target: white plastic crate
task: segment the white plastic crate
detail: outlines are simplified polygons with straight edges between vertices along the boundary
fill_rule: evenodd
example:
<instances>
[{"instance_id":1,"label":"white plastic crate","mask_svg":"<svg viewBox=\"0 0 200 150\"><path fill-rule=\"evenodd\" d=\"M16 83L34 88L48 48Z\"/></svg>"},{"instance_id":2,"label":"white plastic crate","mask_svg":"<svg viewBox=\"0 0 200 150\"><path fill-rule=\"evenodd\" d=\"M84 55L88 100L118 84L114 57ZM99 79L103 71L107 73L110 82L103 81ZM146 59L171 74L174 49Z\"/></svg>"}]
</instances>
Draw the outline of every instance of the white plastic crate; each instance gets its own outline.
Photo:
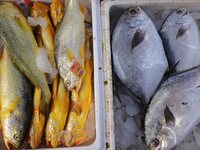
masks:
<instances>
[{"instance_id":1,"label":"white plastic crate","mask_svg":"<svg viewBox=\"0 0 200 150\"><path fill-rule=\"evenodd\" d=\"M106 145L105 130L105 111L104 96L103 75L103 67L102 65L103 63L101 37L101 28L100 23L101 25L100 14L100 1L98 0L79 0L80 2L92 12L92 19L93 39L93 49L94 69L94 94L95 114L95 119L96 135L95 139L91 144L71 147L60 147L55 149L60 150L69 150L67 149L74 150L104 150ZM43 150L52 149L54 148L43 148L46 146L42 145L39 149ZM1 141L0 142L0 148L1 150L5 149L5 147L1 145L5 142ZM39 0L39 1L47 3L51 3L51 0ZM18 0L8 0L14 2ZM9 1L7 0L0 0L1 1ZM35 1L37 0L33 0L31 1Z\"/></svg>"},{"instance_id":2,"label":"white plastic crate","mask_svg":"<svg viewBox=\"0 0 200 150\"><path fill-rule=\"evenodd\" d=\"M200 1L198 0L104 0L101 4L101 10L102 28L102 32L103 36L102 37L103 45L104 67L105 72L104 73L104 80L106 81L106 85L104 86L105 90L106 112L106 135L108 144L107 144L111 150L115 150L115 137L114 126L113 103L113 93L112 70L111 49L111 45L110 43L112 35L112 32L114 25L118 19L125 9L132 7L136 7L139 6L144 10L154 23L158 31L161 26L164 20L170 12L174 9L179 8L183 8L183 7L192 12L195 11L195 12L199 12L200 8ZM199 28L200 26L200 13L199 15L195 14L191 13L197 21ZM162 16L160 15L162 12Z\"/></svg>"}]
</instances>

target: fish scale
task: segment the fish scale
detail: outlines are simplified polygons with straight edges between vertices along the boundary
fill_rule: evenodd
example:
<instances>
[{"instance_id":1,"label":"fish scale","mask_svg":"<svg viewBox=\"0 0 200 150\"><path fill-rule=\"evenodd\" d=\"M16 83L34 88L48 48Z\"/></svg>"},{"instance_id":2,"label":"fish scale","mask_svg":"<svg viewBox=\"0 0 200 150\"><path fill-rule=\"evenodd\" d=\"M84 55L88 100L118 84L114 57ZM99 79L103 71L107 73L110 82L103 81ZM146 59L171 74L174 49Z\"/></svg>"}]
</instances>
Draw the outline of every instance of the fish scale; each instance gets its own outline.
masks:
<instances>
[{"instance_id":1,"label":"fish scale","mask_svg":"<svg viewBox=\"0 0 200 150\"><path fill-rule=\"evenodd\" d=\"M4 141L8 149L9 149L13 146L19 148L23 142L28 131L31 120L32 112L32 108L33 104L32 99L32 86L28 79L18 70L11 60L10 56L8 54L7 49L9 49L5 47L4 50L3 57L1 61L2 68L1 69L0 76L1 74L0 83L0 93L1 115L1 122L3 134Z\"/></svg>"}]
</instances>

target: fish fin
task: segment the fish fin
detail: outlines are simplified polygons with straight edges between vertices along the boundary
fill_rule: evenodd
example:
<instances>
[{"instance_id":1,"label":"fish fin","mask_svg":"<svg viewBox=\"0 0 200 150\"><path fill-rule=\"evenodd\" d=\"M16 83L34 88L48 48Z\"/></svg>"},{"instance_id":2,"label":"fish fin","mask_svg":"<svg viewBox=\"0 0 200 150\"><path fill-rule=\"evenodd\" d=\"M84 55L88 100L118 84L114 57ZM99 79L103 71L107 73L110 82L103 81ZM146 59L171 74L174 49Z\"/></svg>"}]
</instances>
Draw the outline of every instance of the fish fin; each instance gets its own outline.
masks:
<instances>
[{"instance_id":1,"label":"fish fin","mask_svg":"<svg viewBox=\"0 0 200 150\"><path fill-rule=\"evenodd\" d=\"M132 40L131 47L133 49L141 43L144 39L145 35L145 31L140 29L141 28L138 28L135 33Z\"/></svg>"},{"instance_id":2,"label":"fish fin","mask_svg":"<svg viewBox=\"0 0 200 150\"><path fill-rule=\"evenodd\" d=\"M71 107L71 111L75 113L76 113L79 117L82 111L82 109L79 102L76 102L72 101Z\"/></svg>"},{"instance_id":3,"label":"fish fin","mask_svg":"<svg viewBox=\"0 0 200 150\"><path fill-rule=\"evenodd\" d=\"M175 124L175 118L173 114L168 107L167 105L164 111L164 113L165 121L167 126L174 126Z\"/></svg>"},{"instance_id":4,"label":"fish fin","mask_svg":"<svg viewBox=\"0 0 200 150\"><path fill-rule=\"evenodd\" d=\"M173 71L179 63L180 61L179 59L170 69L170 71Z\"/></svg>"},{"instance_id":5,"label":"fish fin","mask_svg":"<svg viewBox=\"0 0 200 150\"><path fill-rule=\"evenodd\" d=\"M188 29L188 26L184 25L182 25L178 31L176 36L176 40L185 34Z\"/></svg>"},{"instance_id":6,"label":"fish fin","mask_svg":"<svg viewBox=\"0 0 200 150\"><path fill-rule=\"evenodd\" d=\"M5 143L7 150L12 150L12 145L9 143Z\"/></svg>"},{"instance_id":7,"label":"fish fin","mask_svg":"<svg viewBox=\"0 0 200 150\"><path fill-rule=\"evenodd\" d=\"M178 61L170 68L169 69L166 73L165 76L167 76L171 74L172 74L172 73L178 64L179 64L180 60Z\"/></svg>"}]
</instances>

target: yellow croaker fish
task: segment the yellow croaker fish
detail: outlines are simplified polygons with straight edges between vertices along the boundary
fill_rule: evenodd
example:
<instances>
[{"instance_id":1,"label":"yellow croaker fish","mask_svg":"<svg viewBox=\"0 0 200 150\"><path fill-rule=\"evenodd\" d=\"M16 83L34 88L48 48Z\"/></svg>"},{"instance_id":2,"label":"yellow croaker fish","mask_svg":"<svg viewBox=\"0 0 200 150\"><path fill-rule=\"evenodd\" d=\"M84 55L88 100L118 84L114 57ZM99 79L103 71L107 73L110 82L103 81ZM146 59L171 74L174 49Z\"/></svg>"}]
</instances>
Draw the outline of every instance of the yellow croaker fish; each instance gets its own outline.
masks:
<instances>
[{"instance_id":1,"label":"yellow croaker fish","mask_svg":"<svg viewBox=\"0 0 200 150\"><path fill-rule=\"evenodd\" d=\"M31 16L34 17L43 17L47 24L47 26L45 27L41 27L40 31L41 33L43 46L47 49L48 53L48 57L51 64L53 68L56 68L56 65L54 55L54 35L55 35L53 26L51 22L48 14L49 10L49 8L46 4L39 2L35 2L32 8L31 12Z\"/></svg>"},{"instance_id":2,"label":"yellow croaker fish","mask_svg":"<svg viewBox=\"0 0 200 150\"><path fill-rule=\"evenodd\" d=\"M52 20L54 26L56 27L59 22L61 22L62 18L64 14L64 3L60 0L53 0L53 1L50 6L50 12Z\"/></svg>"},{"instance_id":3,"label":"yellow croaker fish","mask_svg":"<svg viewBox=\"0 0 200 150\"><path fill-rule=\"evenodd\" d=\"M82 81L84 76L85 75L81 76L79 80L75 86L72 90L71 95L71 111L75 112L78 115L80 115L82 110L81 111L81 106L78 98L78 94L82 84ZM85 36L80 50L81 61L80 59L80 64L84 69L85 53ZM80 3L79 5L79 10L82 15L84 15L84 8ZM73 53L72 56L73 58Z\"/></svg>"},{"instance_id":4,"label":"yellow croaker fish","mask_svg":"<svg viewBox=\"0 0 200 150\"><path fill-rule=\"evenodd\" d=\"M46 104L47 110L48 113L49 102L50 102L51 95L44 73L37 68L36 57L38 46L35 39L31 28L28 23L26 19L21 12L13 3L7 2L0 2L0 37L2 41L8 48L8 52L12 60L17 66L26 76L34 85L35 87L40 88L41 88L42 93L41 98Z\"/></svg>"},{"instance_id":5,"label":"yellow croaker fish","mask_svg":"<svg viewBox=\"0 0 200 150\"><path fill-rule=\"evenodd\" d=\"M55 36L55 54L57 66L61 77L62 78L67 89L71 91L75 86L79 84L80 81L84 75L84 69L82 65L83 63L84 65L84 50L85 36L84 17L80 9L79 10L79 5L78 0L65 0L65 13L63 17L61 22L57 28Z\"/></svg>"},{"instance_id":6,"label":"yellow croaker fish","mask_svg":"<svg viewBox=\"0 0 200 150\"><path fill-rule=\"evenodd\" d=\"M90 47L90 43L89 42L91 38L91 32L88 31L86 35L86 54L85 67L86 73L83 79L82 84L80 90L78 94L78 97L81 108L82 111L80 115L79 115L71 110L68 117L68 121L65 130L64 135L61 136L63 136L62 141L66 146L79 145L86 141L87 140L87 136L84 130L87 119L88 114L90 110L90 106L92 101L92 95L93 90L92 86L93 82L93 60L91 56Z\"/></svg>"},{"instance_id":7,"label":"yellow croaker fish","mask_svg":"<svg viewBox=\"0 0 200 150\"><path fill-rule=\"evenodd\" d=\"M54 34L54 29L49 18L48 14L49 8L48 6L44 4L39 2L35 2L31 10L31 16L34 17L43 17L47 24L47 25L48 26L44 27L37 26L36 31L36 39L39 47L40 47L44 46L48 51L48 57L53 68L57 67L56 66L54 58L54 46L53 42ZM44 104L42 100L41 102L41 89L36 87L35 89L34 98L34 112L30 129L29 134L29 139L28 141L31 147L33 148L37 148L41 142L41 139L43 134L45 122L45 113L44 115L45 109L45 102ZM53 89L57 88L57 80L56 78L53 82Z\"/></svg>"},{"instance_id":8,"label":"yellow croaker fish","mask_svg":"<svg viewBox=\"0 0 200 150\"><path fill-rule=\"evenodd\" d=\"M2 69L1 64L2 64L1 61L2 63L3 53L3 47L0 47L0 73L1 71L1 67ZM0 130L1 128L1 121L0 123ZM0 81L1 79L1 73L0 75ZM0 44L1 46L1 42L0 40ZM1 117L1 112L0 115ZM0 109L0 111L1 111L1 110Z\"/></svg>"},{"instance_id":9,"label":"yellow croaker fish","mask_svg":"<svg viewBox=\"0 0 200 150\"><path fill-rule=\"evenodd\" d=\"M32 119L30 128L28 137L28 141L32 149L33 148L37 148L41 142L41 139L43 134L45 122L45 116L46 104L42 101L41 100L41 92L42 94L41 88L39 88L35 87L34 96L33 102L34 101L33 107L34 105L34 110ZM41 33L37 31L39 30L38 27L36 32L37 32L36 36L37 41L39 46L43 45L42 44L42 40Z\"/></svg>"},{"instance_id":10,"label":"yellow croaker fish","mask_svg":"<svg viewBox=\"0 0 200 150\"><path fill-rule=\"evenodd\" d=\"M13 147L20 148L25 138L28 131L31 120L32 114L32 108L33 104L32 99L33 99L32 86L28 79L22 74L14 64L11 59L8 53L9 49L9 48L4 47L3 57L1 61L1 70L0 75L1 73L0 84L0 92L1 114L1 121L3 137L6 146L9 150Z\"/></svg>"},{"instance_id":11,"label":"yellow croaker fish","mask_svg":"<svg viewBox=\"0 0 200 150\"><path fill-rule=\"evenodd\" d=\"M49 147L54 147L52 148L58 147L58 146L60 143L59 138L60 134L64 128L65 126L66 121L69 108L69 91L66 90L64 84L62 80L60 80L60 81L56 97L52 102L52 105L49 117L47 122L45 135L46 139L46 145Z\"/></svg>"},{"instance_id":12,"label":"yellow croaker fish","mask_svg":"<svg viewBox=\"0 0 200 150\"><path fill-rule=\"evenodd\" d=\"M57 75L56 82L57 80L58 84L53 84L53 91L52 104L49 117L47 121L47 123L45 132L46 144L49 147L54 147L54 148L59 146L60 142L59 138L60 134L64 128L65 126L69 108L69 92L65 87L62 79L58 76ZM59 13L60 7L56 7L58 3L59 4L61 4L60 0L54 0L52 4L51 3L51 8L50 10L52 15L52 10L53 12L57 12L52 18L53 22L57 22L58 21L57 18L58 16L62 18L62 14ZM54 24L56 26L57 24L58 23ZM55 3L57 3L56 6Z\"/></svg>"}]
</instances>

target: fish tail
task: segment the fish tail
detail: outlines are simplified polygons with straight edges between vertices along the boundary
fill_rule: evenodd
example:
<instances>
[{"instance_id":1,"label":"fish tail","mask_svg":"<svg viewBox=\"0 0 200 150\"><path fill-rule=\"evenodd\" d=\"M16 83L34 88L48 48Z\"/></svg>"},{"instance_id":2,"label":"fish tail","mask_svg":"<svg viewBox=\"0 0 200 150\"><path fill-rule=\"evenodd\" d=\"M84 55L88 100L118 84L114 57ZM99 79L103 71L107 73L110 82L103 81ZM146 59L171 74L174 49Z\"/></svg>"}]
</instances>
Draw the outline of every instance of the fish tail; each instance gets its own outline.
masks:
<instances>
[{"instance_id":1,"label":"fish tail","mask_svg":"<svg viewBox=\"0 0 200 150\"><path fill-rule=\"evenodd\" d=\"M29 139L28 141L32 149L33 148L37 148L41 142L41 139L43 134L43 130L45 122L45 115L41 112L44 112L44 108L40 107L42 106L41 104L43 101L42 102L41 97L42 93L41 88L35 88L34 97L34 110L32 119L29 133Z\"/></svg>"},{"instance_id":2,"label":"fish tail","mask_svg":"<svg viewBox=\"0 0 200 150\"><path fill-rule=\"evenodd\" d=\"M12 150L12 144L6 139L4 139L5 147L6 145L7 150Z\"/></svg>"},{"instance_id":3,"label":"fish tail","mask_svg":"<svg viewBox=\"0 0 200 150\"><path fill-rule=\"evenodd\" d=\"M46 145L49 147L54 147L52 148L58 147L60 143L59 136L59 135L62 131L64 129L68 113L69 107L69 92L65 87L63 82L61 78L58 78L59 82L57 89L55 88L52 89L57 91L57 93L52 95L55 95L52 100L52 104L50 114L48 119L45 133L46 135ZM53 93L55 93L54 90Z\"/></svg>"},{"instance_id":4,"label":"fish tail","mask_svg":"<svg viewBox=\"0 0 200 150\"><path fill-rule=\"evenodd\" d=\"M71 93L71 103L72 101L71 106L71 111L77 114L78 115L80 115L82 111L80 102L79 101L79 95L76 89L73 89Z\"/></svg>"},{"instance_id":5,"label":"fish tail","mask_svg":"<svg viewBox=\"0 0 200 150\"><path fill-rule=\"evenodd\" d=\"M57 25L61 20L64 14L64 3L60 0L53 0L53 1L50 6L50 12L52 20L54 27L58 26Z\"/></svg>"}]
</instances>

